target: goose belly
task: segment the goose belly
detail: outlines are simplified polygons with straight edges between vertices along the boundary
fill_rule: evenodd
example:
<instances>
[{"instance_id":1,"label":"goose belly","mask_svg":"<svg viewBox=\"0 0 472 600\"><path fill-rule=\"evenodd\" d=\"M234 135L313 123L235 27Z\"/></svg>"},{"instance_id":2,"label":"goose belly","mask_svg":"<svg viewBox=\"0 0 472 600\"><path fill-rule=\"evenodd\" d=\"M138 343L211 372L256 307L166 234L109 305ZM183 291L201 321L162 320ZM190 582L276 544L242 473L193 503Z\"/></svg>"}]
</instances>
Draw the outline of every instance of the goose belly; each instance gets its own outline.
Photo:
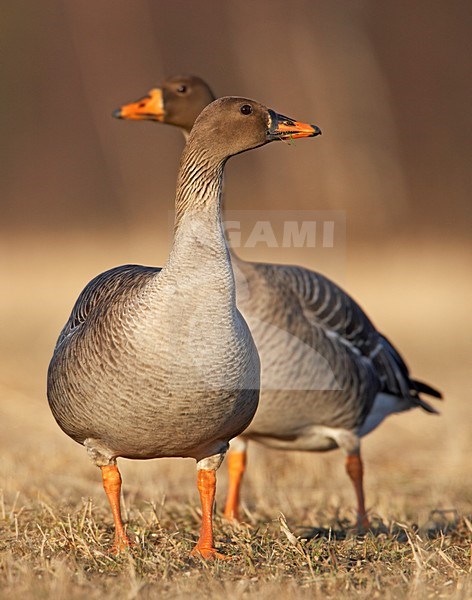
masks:
<instances>
[{"instance_id":1,"label":"goose belly","mask_svg":"<svg viewBox=\"0 0 472 600\"><path fill-rule=\"evenodd\" d=\"M243 431L252 419L258 403L259 373L258 357L254 346L234 331L230 331L225 340L202 332L199 336L175 336L170 343L158 343L169 334L163 326L157 330L148 325L144 328L136 327L122 335L94 336L94 332L87 332L56 351L50 366L48 382L48 397L53 414L63 430L79 444L90 438L100 441L113 455L131 458L154 458L168 456L190 456L198 459L212 451Z\"/></svg>"},{"instance_id":2,"label":"goose belly","mask_svg":"<svg viewBox=\"0 0 472 600\"><path fill-rule=\"evenodd\" d=\"M89 438L101 440L115 455L131 458L150 458L166 456L193 456L203 448L218 440L227 441L242 432L252 419L257 405L258 397L257 381L250 382L244 389L231 387L212 389L195 380L193 387L183 384L170 386L159 373L162 369L156 368L152 377L139 377L125 369L108 379L103 373L100 379L78 381L68 376L59 377L60 385L50 392L51 408L56 419L63 430L71 437L80 443Z\"/></svg>"},{"instance_id":3,"label":"goose belly","mask_svg":"<svg viewBox=\"0 0 472 600\"><path fill-rule=\"evenodd\" d=\"M362 419L361 408L355 400L341 391L323 390L316 391L288 390L266 390L262 386L259 407L253 420L243 435L249 438L258 439L262 444L267 439L267 445L272 445L268 439L283 441L284 447L292 446L294 450L301 449L317 450L330 449L336 447L325 435L324 428L328 427L351 431L355 431ZM322 428L319 436L316 428Z\"/></svg>"}]
</instances>

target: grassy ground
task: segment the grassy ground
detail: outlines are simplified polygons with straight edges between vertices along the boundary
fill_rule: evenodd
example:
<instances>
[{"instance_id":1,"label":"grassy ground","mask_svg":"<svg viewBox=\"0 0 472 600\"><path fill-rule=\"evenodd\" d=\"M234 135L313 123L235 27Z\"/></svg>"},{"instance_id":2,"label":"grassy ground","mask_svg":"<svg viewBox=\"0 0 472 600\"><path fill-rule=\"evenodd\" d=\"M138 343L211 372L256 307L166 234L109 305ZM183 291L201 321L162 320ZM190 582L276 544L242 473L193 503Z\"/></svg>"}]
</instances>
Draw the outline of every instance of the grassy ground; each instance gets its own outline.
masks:
<instances>
[{"instance_id":1,"label":"grassy ground","mask_svg":"<svg viewBox=\"0 0 472 600\"><path fill-rule=\"evenodd\" d=\"M439 418L417 412L393 417L363 442L367 499L376 529L363 537L355 534L354 494L343 469L343 459L339 451L324 455L288 454L252 446L244 492L245 525L232 527L216 516L217 547L233 559L227 562L208 564L187 557L198 533L199 516L194 463L184 460L120 461L124 482L125 518L137 544L131 553L117 559L107 552L112 539L112 520L101 485L99 471L90 464L83 449L63 435L51 418L45 397L45 372L54 341L82 284L105 267L129 261L155 262L147 253L152 242L140 239L125 247L107 239L108 255L99 252L105 241L96 240L82 246L73 240L59 249L40 240L27 247L21 240L0 241L0 254L11 257L2 267L1 278L12 286L0 298L2 333L0 344L0 594L1 598L149 598L163 593L173 598L264 598L284 597L472 598L471 566L472 508L469 378L466 360L471 351L463 328L468 318L467 295L471 293L462 248L415 247L411 264L412 248L384 249L374 254L359 252L348 261L347 284L375 320L405 353L416 375L440 387L447 395ZM218 475L218 507L222 506L226 477L224 464Z\"/></svg>"}]
</instances>

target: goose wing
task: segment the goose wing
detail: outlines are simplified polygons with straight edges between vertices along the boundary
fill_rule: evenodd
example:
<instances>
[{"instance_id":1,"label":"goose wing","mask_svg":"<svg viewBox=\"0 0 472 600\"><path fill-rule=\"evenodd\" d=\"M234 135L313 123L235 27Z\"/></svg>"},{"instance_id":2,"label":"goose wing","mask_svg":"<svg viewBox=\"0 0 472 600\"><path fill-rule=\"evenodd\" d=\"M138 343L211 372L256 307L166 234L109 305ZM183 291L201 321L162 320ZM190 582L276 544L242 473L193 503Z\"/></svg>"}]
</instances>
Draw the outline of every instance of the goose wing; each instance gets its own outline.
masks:
<instances>
[{"instance_id":1,"label":"goose wing","mask_svg":"<svg viewBox=\"0 0 472 600\"><path fill-rule=\"evenodd\" d=\"M74 306L67 322L61 332L57 342L56 348L62 344L69 336L86 326L90 319L106 309L109 305L130 292L134 288L141 286L157 275L162 269L137 265L124 265L113 268L98 275L87 284L80 294Z\"/></svg>"},{"instance_id":2,"label":"goose wing","mask_svg":"<svg viewBox=\"0 0 472 600\"><path fill-rule=\"evenodd\" d=\"M269 276L279 278L295 294L305 317L312 326L322 327L330 337L336 336L343 343L370 361L380 381L382 392L406 399L430 412L438 412L421 398L418 394L423 393L439 398L443 397L438 391L428 385L411 378L408 367L400 354L387 338L379 332L359 305L343 290L332 281L320 274L301 267L277 265Z\"/></svg>"}]
</instances>

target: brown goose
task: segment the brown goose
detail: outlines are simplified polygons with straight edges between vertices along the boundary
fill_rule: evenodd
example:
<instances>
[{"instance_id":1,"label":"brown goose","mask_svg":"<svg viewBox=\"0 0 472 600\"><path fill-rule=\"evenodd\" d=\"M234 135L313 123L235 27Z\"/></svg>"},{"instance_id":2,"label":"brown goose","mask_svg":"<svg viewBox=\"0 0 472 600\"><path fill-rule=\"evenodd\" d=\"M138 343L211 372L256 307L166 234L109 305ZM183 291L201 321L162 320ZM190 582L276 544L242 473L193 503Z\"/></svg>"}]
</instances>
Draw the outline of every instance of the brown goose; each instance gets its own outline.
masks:
<instances>
[{"instance_id":1,"label":"brown goose","mask_svg":"<svg viewBox=\"0 0 472 600\"><path fill-rule=\"evenodd\" d=\"M213 545L212 512L216 481L215 473L225 454L230 439L240 434L249 424L257 407L259 391L259 358L250 333L235 304L234 278L221 223L220 204L222 174L226 160L231 156L289 136L309 137L320 133L316 127L288 120L254 101L241 98L221 98L205 109L195 124L181 159L176 196L176 215L174 241L166 264L162 269L128 264L112 269L96 277L82 291L58 340L48 371L48 399L53 414L62 430L86 448L91 459L102 471L103 482L113 513L115 524L115 551L129 545L120 516L121 477L116 464L116 458L145 459L164 457L191 457L197 461L198 483L202 507L202 526L198 542L193 552L205 557L219 556Z\"/></svg>"},{"instance_id":2,"label":"brown goose","mask_svg":"<svg viewBox=\"0 0 472 600\"><path fill-rule=\"evenodd\" d=\"M420 392L441 398L438 391L410 377L408 369L400 354L374 326L356 302L335 284L324 276L302 267L244 262L232 252L231 257L236 279L237 304L249 325L259 352L262 367L260 404L255 418L243 435L232 441L228 457L230 481L225 513L228 518L238 518L239 492L246 463L247 440L254 440L267 446L289 450L324 451L339 447L346 453L346 470L353 483L357 500L358 525L363 528L369 527L365 506L363 486L363 466L360 453L360 438L374 429L390 414L420 407L430 413L438 412L420 397ZM115 112L115 117L139 120L152 120L177 126L188 136L197 114L215 98L208 85L196 76L174 76L139 101L124 106Z\"/></svg>"}]
</instances>

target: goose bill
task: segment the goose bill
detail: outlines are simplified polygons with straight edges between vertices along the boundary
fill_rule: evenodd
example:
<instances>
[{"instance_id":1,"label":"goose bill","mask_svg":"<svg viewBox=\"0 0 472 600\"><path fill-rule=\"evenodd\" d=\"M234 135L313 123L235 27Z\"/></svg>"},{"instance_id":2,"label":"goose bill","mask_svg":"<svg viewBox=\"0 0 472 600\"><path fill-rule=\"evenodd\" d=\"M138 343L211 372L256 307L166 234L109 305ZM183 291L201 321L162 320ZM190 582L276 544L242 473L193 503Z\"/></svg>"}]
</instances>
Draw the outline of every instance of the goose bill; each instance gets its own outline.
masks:
<instances>
[{"instance_id":1,"label":"goose bill","mask_svg":"<svg viewBox=\"0 0 472 600\"><path fill-rule=\"evenodd\" d=\"M271 120L268 133L271 140L284 139L293 139L316 136L321 134L320 128L315 125L299 122L270 110L270 120Z\"/></svg>"},{"instance_id":2,"label":"goose bill","mask_svg":"<svg viewBox=\"0 0 472 600\"><path fill-rule=\"evenodd\" d=\"M134 102L123 105L112 114L117 118L133 120L152 120L162 122L165 114L162 90L157 88L150 91L148 95Z\"/></svg>"}]
</instances>

